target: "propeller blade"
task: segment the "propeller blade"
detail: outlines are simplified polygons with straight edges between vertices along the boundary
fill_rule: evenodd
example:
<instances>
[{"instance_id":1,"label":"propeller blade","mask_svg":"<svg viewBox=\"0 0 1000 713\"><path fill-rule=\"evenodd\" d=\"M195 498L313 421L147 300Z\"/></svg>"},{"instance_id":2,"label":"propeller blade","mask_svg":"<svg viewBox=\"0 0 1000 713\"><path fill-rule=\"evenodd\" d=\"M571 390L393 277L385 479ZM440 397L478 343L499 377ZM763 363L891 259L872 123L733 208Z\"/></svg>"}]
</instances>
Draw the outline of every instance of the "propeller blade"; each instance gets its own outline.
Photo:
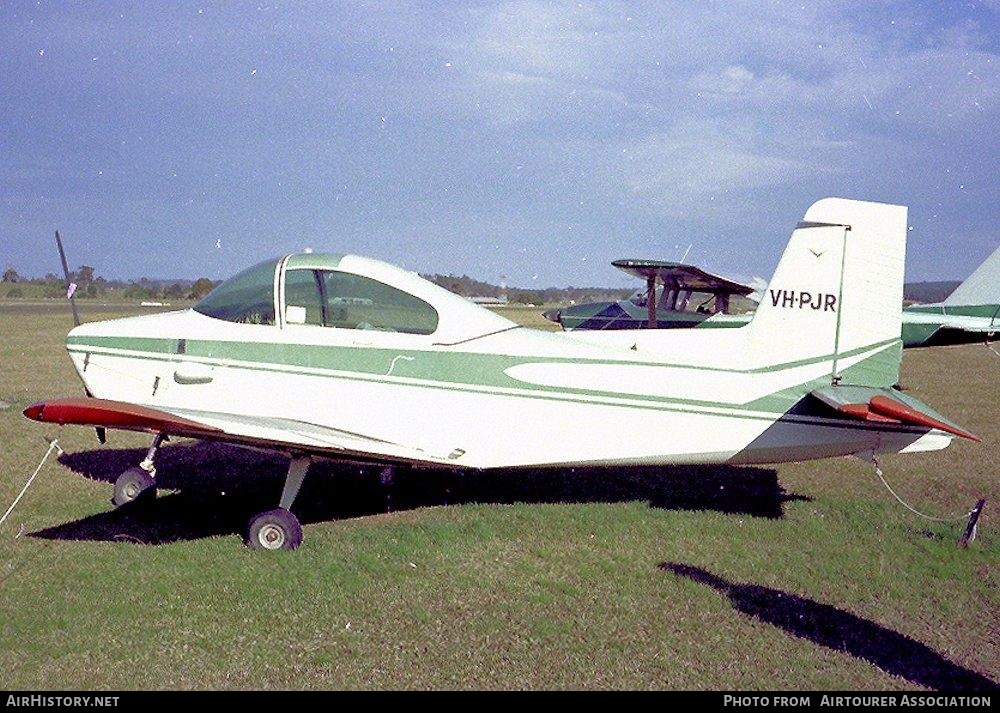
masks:
<instances>
[{"instance_id":1,"label":"propeller blade","mask_svg":"<svg viewBox=\"0 0 1000 713\"><path fill-rule=\"evenodd\" d=\"M80 326L80 321L74 297L74 293L76 285L71 282L66 258L62 242L58 230L56 230L55 235L63 269L66 283L67 292L67 296L71 304L74 322L74 326Z\"/></svg>"}]
</instances>

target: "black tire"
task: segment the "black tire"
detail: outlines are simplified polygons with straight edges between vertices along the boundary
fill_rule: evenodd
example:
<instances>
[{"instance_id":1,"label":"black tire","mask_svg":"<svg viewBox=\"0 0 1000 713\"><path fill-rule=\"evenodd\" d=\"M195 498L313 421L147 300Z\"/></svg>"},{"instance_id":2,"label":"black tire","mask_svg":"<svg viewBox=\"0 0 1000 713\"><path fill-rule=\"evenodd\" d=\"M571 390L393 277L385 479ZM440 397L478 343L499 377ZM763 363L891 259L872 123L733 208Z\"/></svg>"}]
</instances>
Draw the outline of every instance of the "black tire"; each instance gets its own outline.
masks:
<instances>
[{"instance_id":1,"label":"black tire","mask_svg":"<svg viewBox=\"0 0 1000 713\"><path fill-rule=\"evenodd\" d=\"M270 550L294 550L301 544L303 537L302 527L295 515L282 507L259 514L250 521L247 532L246 543L251 549Z\"/></svg>"},{"instance_id":2,"label":"black tire","mask_svg":"<svg viewBox=\"0 0 1000 713\"><path fill-rule=\"evenodd\" d=\"M142 468L134 467L123 472L118 478L115 483L112 503L117 507L136 501L147 501L155 497L156 493L155 482L149 473Z\"/></svg>"}]
</instances>

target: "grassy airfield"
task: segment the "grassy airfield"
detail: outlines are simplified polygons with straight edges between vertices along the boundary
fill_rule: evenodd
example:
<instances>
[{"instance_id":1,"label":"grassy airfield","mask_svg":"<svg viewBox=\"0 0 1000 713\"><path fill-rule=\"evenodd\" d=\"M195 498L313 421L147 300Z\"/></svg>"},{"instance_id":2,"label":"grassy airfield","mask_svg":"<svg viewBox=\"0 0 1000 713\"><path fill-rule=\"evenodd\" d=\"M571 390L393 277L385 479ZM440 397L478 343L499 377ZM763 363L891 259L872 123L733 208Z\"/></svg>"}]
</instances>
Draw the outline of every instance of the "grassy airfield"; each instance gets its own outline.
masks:
<instances>
[{"instance_id":1,"label":"grassy airfield","mask_svg":"<svg viewBox=\"0 0 1000 713\"><path fill-rule=\"evenodd\" d=\"M884 475L902 497L926 514L961 516L979 496L989 498L976 541L965 551L955 546L965 524L928 522L905 510L886 491L869 465L853 458L756 468L644 468L503 474L409 473L388 490L379 485L377 471L351 466L326 468L307 479L296 508L306 526L304 546L294 553L257 553L242 547L240 534L249 515L276 504L285 468L283 459L230 448L178 441L162 449L158 477L167 488L147 512L110 512L111 480L141 459L148 437L112 431L102 448L90 429L45 426L25 420L20 411L33 401L82 392L62 344L71 319L63 302L0 304L0 433L0 513L7 509L45 452L47 439L57 436L67 455L50 461L0 532L0 688L582 688L803 689L996 688L1000 675L1000 430L997 387L1000 356L979 345L906 351L901 382L914 395L982 437L984 443L956 442L943 452L883 458ZM83 305L87 321L138 312L139 307ZM551 327L533 309L507 308L502 313L532 326ZM609 437L629 425L608 423Z\"/></svg>"}]
</instances>

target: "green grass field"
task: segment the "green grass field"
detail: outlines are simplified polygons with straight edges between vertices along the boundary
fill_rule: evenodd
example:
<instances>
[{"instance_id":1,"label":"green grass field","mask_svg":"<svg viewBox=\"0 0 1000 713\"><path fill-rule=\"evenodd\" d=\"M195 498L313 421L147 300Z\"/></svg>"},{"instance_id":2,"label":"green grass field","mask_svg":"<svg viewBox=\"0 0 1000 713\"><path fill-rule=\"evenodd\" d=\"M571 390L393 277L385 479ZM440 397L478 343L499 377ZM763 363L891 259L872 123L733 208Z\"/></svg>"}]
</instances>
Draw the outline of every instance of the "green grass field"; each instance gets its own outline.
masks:
<instances>
[{"instance_id":1,"label":"green grass field","mask_svg":"<svg viewBox=\"0 0 1000 713\"><path fill-rule=\"evenodd\" d=\"M180 442L164 447L159 465L161 481L169 487L146 512L110 512L111 479L140 459L148 438L115 432L102 448L90 429L46 426L23 419L21 410L35 400L81 393L62 342L71 323L64 305L0 304L0 502L0 514L11 503L56 435L68 455L50 460L0 533L0 688L543 688L868 689L996 687L1000 674L1000 479L997 373L1000 357L978 344L906 352L901 382L911 393L982 437L984 443L957 442L942 452L883 458L885 477L914 507L933 515L964 513L979 496L990 498L976 539L966 551L955 546L964 523L927 523L895 503L867 464L853 458L758 468L651 468L467 475L412 472L400 477L391 492L380 487L376 470L335 466L310 476L299 500L306 542L293 553L258 553L243 548L240 532L249 514L278 502L283 460L239 450ZM85 320L104 319L139 308L82 305ZM510 308L502 312L520 321L550 327L534 310Z\"/></svg>"}]
</instances>

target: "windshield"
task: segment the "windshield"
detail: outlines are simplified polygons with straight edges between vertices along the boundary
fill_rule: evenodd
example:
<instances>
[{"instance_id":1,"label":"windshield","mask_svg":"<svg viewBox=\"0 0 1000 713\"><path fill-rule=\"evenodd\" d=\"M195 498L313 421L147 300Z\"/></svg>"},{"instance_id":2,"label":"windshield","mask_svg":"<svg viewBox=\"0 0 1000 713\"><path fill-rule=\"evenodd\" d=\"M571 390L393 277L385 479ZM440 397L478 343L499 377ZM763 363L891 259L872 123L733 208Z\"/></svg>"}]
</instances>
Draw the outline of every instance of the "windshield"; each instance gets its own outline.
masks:
<instances>
[{"instance_id":1,"label":"windshield","mask_svg":"<svg viewBox=\"0 0 1000 713\"><path fill-rule=\"evenodd\" d=\"M193 307L195 311L217 319L246 324L275 325L274 298L274 278L277 259L273 259L245 270L221 284Z\"/></svg>"}]
</instances>

